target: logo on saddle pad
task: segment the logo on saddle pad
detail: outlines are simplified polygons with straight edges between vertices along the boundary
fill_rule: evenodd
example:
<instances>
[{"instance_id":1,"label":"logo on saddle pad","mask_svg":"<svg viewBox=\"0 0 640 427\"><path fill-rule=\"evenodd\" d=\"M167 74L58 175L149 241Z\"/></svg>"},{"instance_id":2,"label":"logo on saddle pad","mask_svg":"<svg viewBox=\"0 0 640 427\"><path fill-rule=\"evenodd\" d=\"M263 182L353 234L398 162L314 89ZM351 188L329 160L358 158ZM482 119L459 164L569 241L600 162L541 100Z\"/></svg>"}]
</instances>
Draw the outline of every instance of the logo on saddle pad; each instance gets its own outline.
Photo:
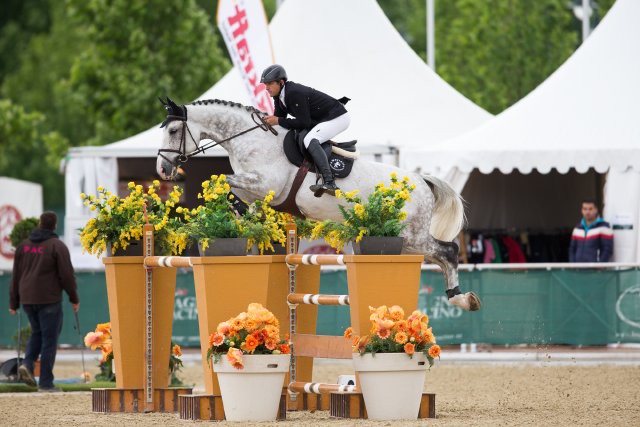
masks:
<instances>
[{"instance_id":1,"label":"logo on saddle pad","mask_svg":"<svg viewBox=\"0 0 640 427\"><path fill-rule=\"evenodd\" d=\"M344 162L340 159L335 157L330 160L330 168L338 172L344 170L346 166Z\"/></svg>"}]
</instances>

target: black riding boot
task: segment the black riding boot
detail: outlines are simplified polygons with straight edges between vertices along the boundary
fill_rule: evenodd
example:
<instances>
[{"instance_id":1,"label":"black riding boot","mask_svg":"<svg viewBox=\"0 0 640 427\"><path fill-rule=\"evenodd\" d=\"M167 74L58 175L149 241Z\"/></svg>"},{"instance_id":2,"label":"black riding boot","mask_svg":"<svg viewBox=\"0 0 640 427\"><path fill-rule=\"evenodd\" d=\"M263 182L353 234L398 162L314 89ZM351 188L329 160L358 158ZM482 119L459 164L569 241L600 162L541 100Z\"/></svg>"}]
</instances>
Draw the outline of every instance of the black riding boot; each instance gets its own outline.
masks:
<instances>
[{"instance_id":1,"label":"black riding boot","mask_svg":"<svg viewBox=\"0 0 640 427\"><path fill-rule=\"evenodd\" d=\"M311 191L313 191L316 197L320 197L325 192L331 195L335 195L336 190L340 189L336 185L329 164L328 159L318 140L316 139L312 139L307 149L313 160L317 169L321 174L323 181L323 185L318 185L318 184L310 186Z\"/></svg>"}]
</instances>

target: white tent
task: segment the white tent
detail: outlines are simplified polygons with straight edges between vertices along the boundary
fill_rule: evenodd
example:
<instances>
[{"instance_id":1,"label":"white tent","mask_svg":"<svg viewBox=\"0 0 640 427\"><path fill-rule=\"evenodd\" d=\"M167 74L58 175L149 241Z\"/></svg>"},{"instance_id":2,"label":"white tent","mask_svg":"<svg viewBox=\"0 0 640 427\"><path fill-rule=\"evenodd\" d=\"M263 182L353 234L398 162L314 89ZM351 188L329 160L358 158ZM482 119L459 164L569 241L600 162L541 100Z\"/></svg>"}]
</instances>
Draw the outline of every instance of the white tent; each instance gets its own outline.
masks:
<instances>
[{"instance_id":1,"label":"white tent","mask_svg":"<svg viewBox=\"0 0 640 427\"><path fill-rule=\"evenodd\" d=\"M534 91L505 111L477 128L447 141L419 149L405 149L400 154L400 164L405 167L457 179L458 189L462 189L469 173L476 168L486 175L497 169L505 175L515 170L528 174L535 170L545 175L554 169L564 175L572 168L582 174L591 168L600 173L609 172L605 196L608 217L621 225L638 227L638 175L640 167L640 116L638 108L640 97L640 58L638 54L640 2L635 0L619 0L601 23L584 43L563 65ZM628 261L637 259L638 233L620 231L616 236L616 259ZM630 184L636 190L632 193L627 190Z\"/></svg>"}]
</instances>

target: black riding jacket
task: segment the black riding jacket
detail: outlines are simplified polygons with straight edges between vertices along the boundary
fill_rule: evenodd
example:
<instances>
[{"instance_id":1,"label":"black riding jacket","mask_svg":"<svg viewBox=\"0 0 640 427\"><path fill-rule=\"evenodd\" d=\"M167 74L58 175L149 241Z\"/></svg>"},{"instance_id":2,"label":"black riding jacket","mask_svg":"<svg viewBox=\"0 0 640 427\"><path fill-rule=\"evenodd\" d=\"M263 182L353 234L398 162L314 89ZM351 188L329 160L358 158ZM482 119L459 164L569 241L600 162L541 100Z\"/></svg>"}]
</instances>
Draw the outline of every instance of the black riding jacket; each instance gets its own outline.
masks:
<instances>
[{"instance_id":1,"label":"black riding jacket","mask_svg":"<svg viewBox=\"0 0 640 427\"><path fill-rule=\"evenodd\" d=\"M278 96L273 97L275 109L274 115L279 117L278 124L286 129L300 129L298 130L310 129L319 123L328 121L336 118L347 112L343 104L350 100L347 98L342 98L338 100L324 93L309 87L289 81L285 82L285 101L286 107L283 105ZM287 118L287 114L292 116L295 118Z\"/></svg>"}]
</instances>

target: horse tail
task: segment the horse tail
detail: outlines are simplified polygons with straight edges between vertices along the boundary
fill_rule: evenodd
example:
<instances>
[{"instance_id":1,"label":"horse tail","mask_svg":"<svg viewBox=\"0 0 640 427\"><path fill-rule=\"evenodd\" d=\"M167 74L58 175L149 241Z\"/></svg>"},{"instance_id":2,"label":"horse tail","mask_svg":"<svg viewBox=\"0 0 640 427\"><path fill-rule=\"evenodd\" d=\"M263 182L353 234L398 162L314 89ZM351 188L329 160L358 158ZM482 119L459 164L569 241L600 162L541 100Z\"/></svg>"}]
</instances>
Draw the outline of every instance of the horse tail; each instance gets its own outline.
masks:
<instances>
[{"instance_id":1,"label":"horse tail","mask_svg":"<svg viewBox=\"0 0 640 427\"><path fill-rule=\"evenodd\" d=\"M430 175L424 175L423 178L434 194L435 202L430 228L430 234L435 238L442 241L451 241L459 234L463 227L465 222L463 199L448 183Z\"/></svg>"}]
</instances>

